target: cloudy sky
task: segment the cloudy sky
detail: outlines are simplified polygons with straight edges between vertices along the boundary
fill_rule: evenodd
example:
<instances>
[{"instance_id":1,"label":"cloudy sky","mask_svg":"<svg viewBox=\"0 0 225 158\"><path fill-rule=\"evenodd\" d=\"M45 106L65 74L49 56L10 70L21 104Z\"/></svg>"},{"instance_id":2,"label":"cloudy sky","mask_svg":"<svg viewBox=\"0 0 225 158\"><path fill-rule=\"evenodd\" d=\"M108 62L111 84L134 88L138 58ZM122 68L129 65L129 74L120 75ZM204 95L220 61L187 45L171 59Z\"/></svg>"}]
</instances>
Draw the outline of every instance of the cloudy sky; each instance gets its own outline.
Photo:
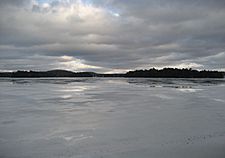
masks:
<instances>
[{"instance_id":1,"label":"cloudy sky","mask_svg":"<svg viewBox=\"0 0 225 158\"><path fill-rule=\"evenodd\" d=\"M117 0L0 0L0 71L25 70L36 70L65 69L75 71L92 71L109 73L110 72L123 72L132 69L147 69L153 67L159 68L170 67L218 70L225 70L225 0Z\"/></svg>"}]
</instances>

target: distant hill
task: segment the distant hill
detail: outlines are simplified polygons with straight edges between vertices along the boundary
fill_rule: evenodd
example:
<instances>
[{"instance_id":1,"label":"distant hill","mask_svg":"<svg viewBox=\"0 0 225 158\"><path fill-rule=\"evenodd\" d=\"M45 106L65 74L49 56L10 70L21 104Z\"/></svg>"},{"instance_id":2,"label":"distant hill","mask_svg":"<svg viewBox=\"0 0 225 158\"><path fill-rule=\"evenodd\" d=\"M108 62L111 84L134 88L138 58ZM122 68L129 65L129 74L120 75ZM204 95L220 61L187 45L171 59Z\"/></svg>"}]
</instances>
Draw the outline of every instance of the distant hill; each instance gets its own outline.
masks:
<instances>
[{"instance_id":1,"label":"distant hill","mask_svg":"<svg viewBox=\"0 0 225 158\"><path fill-rule=\"evenodd\" d=\"M19 78L23 78L23 77L27 78L31 78L48 77L91 77L95 76L95 73L93 72L76 72L76 73L71 71L63 70L51 70L49 71L24 71L8 72L4 72L0 73L0 77L6 77Z\"/></svg>"},{"instance_id":2,"label":"distant hill","mask_svg":"<svg viewBox=\"0 0 225 158\"><path fill-rule=\"evenodd\" d=\"M130 71L126 73L122 74L101 74L93 72L75 72L64 70L60 70L40 71L26 71L6 72L0 72L0 77L19 78L30 78L51 77L129 77L150 78L224 78L224 72L214 71L207 71L205 70L201 71L189 69L165 68L161 70L158 70L154 68L147 70L140 70Z\"/></svg>"}]
</instances>

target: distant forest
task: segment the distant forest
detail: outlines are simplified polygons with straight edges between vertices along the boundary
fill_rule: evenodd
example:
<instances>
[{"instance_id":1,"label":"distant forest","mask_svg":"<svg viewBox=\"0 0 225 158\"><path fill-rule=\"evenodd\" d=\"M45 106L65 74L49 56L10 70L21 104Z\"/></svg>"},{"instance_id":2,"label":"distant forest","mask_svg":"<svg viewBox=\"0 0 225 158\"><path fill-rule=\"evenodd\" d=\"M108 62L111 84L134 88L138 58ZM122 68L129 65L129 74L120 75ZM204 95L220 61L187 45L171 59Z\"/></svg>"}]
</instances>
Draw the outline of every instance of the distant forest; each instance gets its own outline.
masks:
<instances>
[{"instance_id":1,"label":"distant forest","mask_svg":"<svg viewBox=\"0 0 225 158\"><path fill-rule=\"evenodd\" d=\"M0 72L0 77L19 78L31 78L50 77L123 77L132 78L130 77L136 78L134 77L143 78L224 78L225 72L213 71L207 71L205 70L201 71L189 69L166 68L159 70L153 68L152 69L146 70L140 70L130 71L126 73L122 74L103 74L92 72L75 72L63 70L40 71L25 71L5 72Z\"/></svg>"},{"instance_id":2,"label":"distant forest","mask_svg":"<svg viewBox=\"0 0 225 158\"><path fill-rule=\"evenodd\" d=\"M212 71L207 71L205 70L201 71L189 69L184 69L170 68L166 68L159 70L152 68L153 69L145 70L140 70L130 71L126 73L126 77L145 77L158 78L156 77L165 78L224 78L224 72Z\"/></svg>"}]
</instances>

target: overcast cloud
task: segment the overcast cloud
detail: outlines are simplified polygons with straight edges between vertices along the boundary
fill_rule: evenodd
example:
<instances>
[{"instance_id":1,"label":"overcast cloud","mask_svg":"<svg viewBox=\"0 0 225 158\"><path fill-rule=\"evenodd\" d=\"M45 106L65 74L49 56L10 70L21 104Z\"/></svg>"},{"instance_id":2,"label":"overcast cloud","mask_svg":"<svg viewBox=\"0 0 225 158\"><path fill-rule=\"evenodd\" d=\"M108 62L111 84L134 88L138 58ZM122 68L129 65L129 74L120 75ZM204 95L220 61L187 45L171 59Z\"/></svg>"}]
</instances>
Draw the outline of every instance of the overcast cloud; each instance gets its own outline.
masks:
<instances>
[{"instance_id":1,"label":"overcast cloud","mask_svg":"<svg viewBox=\"0 0 225 158\"><path fill-rule=\"evenodd\" d=\"M0 0L0 70L35 70L66 69L76 71L119 72L123 72L132 69L148 69L152 67L160 68L165 67L170 67L218 70L225 70L225 0L188 0L114 0Z\"/></svg>"}]
</instances>

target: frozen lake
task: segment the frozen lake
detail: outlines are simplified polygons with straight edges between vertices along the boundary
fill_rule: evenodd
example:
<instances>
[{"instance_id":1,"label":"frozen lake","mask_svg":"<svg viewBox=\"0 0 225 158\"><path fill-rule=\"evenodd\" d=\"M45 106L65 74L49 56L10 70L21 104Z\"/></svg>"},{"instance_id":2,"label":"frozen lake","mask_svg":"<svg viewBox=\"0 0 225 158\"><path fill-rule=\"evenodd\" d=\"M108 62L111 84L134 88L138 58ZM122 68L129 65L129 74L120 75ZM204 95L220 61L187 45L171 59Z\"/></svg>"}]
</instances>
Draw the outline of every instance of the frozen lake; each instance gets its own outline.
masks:
<instances>
[{"instance_id":1,"label":"frozen lake","mask_svg":"<svg viewBox=\"0 0 225 158\"><path fill-rule=\"evenodd\" d=\"M143 79L109 78L79 78L73 79L69 78L53 79L1 79L0 80L0 157L3 158L225 158L225 79Z\"/></svg>"}]
</instances>

